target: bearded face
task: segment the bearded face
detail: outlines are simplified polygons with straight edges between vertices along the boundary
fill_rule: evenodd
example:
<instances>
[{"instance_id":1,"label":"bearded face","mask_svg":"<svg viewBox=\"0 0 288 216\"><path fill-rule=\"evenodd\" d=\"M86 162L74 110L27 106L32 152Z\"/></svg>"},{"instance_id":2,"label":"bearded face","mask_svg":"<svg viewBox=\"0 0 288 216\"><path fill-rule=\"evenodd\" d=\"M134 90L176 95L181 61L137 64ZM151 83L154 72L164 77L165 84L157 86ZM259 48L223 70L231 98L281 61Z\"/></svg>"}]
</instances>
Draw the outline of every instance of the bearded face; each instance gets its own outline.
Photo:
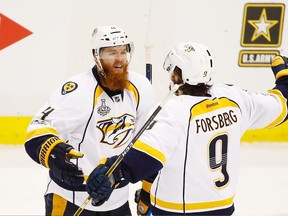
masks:
<instances>
[{"instance_id":1,"label":"bearded face","mask_svg":"<svg viewBox=\"0 0 288 216\"><path fill-rule=\"evenodd\" d=\"M104 86L111 90L122 90L128 86L128 70L127 72L130 52L127 52L127 47L125 46L114 46L116 47L111 47L103 48L100 55L100 62L102 66L105 76L99 76L101 77L101 81Z\"/></svg>"}]
</instances>

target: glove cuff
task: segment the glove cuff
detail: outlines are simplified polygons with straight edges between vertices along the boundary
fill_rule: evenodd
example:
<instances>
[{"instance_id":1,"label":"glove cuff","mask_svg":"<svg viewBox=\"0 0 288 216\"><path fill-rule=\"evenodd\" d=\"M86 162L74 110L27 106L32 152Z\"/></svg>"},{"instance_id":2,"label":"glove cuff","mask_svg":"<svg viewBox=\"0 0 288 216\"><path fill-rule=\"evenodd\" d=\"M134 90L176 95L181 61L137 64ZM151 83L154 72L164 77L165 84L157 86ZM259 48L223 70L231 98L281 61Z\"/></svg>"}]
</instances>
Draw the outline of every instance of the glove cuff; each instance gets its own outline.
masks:
<instances>
[{"instance_id":1,"label":"glove cuff","mask_svg":"<svg viewBox=\"0 0 288 216\"><path fill-rule=\"evenodd\" d=\"M152 183L145 180L142 180L142 189L147 192L150 193L151 188L152 184Z\"/></svg>"},{"instance_id":2,"label":"glove cuff","mask_svg":"<svg viewBox=\"0 0 288 216\"><path fill-rule=\"evenodd\" d=\"M57 145L61 143L65 143L65 141L58 138L59 137L54 136L48 139L43 143L39 152L39 160L41 164L45 167L49 169L50 168L48 164L48 162L49 156L53 148Z\"/></svg>"},{"instance_id":3,"label":"glove cuff","mask_svg":"<svg viewBox=\"0 0 288 216\"><path fill-rule=\"evenodd\" d=\"M273 72L275 76L276 80L285 76L288 76L288 70L287 66L288 66L287 58L282 56L276 56L272 61L271 65L272 67Z\"/></svg>"},{"instance_id":4,"label":"glove cuff","mask_svg":"<svg viewBox=\"0 0 288 216\"><path fill-rule=\"evenodd\" d=\"M149 205L145 204L142 200L140 200L137 206L137 208L138 212L142 215L146 215L149 210Z\"/></svg>"}]
</instances>

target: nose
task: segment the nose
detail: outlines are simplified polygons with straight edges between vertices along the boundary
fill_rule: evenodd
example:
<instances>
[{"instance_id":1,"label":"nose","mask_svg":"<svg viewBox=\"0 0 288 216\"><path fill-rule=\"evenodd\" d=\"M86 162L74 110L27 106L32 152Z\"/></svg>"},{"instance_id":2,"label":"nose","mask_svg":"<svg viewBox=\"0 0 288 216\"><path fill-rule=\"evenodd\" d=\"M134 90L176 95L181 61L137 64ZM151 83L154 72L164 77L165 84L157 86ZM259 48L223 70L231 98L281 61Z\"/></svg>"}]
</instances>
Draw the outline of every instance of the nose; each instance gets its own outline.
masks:
<instances>
[{"instance_id":1,"label":"nose","mask_svg":"<svg viewBox=\"0 0 288 216\"><path fill-rule=\"evenodd\" d=\"M115 57L115 62L122 62L126 61L127 57L126 59L126 55L121 54L117 54Z\"/></svg>"},{"instance_id":2,"label":"nose","mask_svg":"<svg viewBox=\"0 0 288 216\"><path fill-rule=\"evenodd\" d=\"M123 56L119 53L115 55L115 60L122 60L123 58Z\"/></svg>"},{"instance_id":3,"label":"nose","mask_svg":"<svg viewBox=\"0 0 288 216\"><path fill-rule=\"evenodd\" d=\"M117 53L116 58L117 59L122 59L120 60L125 59L127 58L126 53L125 54L123 53Z\"/></svg>"}]
</instances>

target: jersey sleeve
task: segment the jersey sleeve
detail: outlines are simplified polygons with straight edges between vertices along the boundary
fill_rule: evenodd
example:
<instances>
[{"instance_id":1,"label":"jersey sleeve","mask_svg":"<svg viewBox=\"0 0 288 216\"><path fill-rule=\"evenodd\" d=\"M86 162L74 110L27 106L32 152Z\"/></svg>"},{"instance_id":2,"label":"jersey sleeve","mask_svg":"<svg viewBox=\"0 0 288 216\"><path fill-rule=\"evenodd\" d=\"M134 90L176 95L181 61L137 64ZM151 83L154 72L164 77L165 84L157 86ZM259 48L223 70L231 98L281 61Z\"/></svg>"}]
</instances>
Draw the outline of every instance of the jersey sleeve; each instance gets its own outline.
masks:
<instances>
[{"instance_id":1,"label":"jersey sleeve","mask_svg":"<svg viewBox=\"0 0 288 216\"><path fill-rule=\"evenodd\" d=\"M169 109L173 104L168 102L158 114L153 122L148 127L136 142L131 150L126 155L122 162L128 171L129 175L128 180L133 183L143 179L148 178L158 172L163 166L166 162L168 158L172 155L174 150L179 142L177 136L174 135L178 133L179 128L178 123L173 116ZM135 158L137 158L137 163L135 163Z\"/></svg>"},{"instance_id":2,"label":"jersey sleeve","mask_svg":"<svg viewBox=\"0 0 288 216\"><path fill-rule=\"evenodd\" d=\"M38 155L40 147L45 141L53 136L69 142L71 143L77 137L72 137L68 134L72 134L77 135L74 131L79 129L80 122L86 119L82 116L87 114L87 112L82 112L85 108L83 104L86 104L80 102L82 97L79 95L81 94L76 87L69 92L63 92L63 89L68 82L66 82L53 93L43 106L37 113L33 118L28 127L26 133L25 149L29 156L35 161L39 163ZM69 81L71 85L73 84L76 86L77 82ZM91 100L91 109L93 103ZM79 85L78 88L82 88ZM81 137L81 134L78 135ZM76 124L78 125L76 128Z\"/></svg>"},{"instance_id":3,"label":"jersey sleeve","mask_svg":"<svg viewBox=\"0 0 288 216\"><path fill-rule=\"evenodd\" d=\"M238 90L244 106L241 106L241 110L244 117L243 119L245 127L243 130L249 129L270 128L274 127L282 123L286 120L287 116L287 98L283 95L281 90L275 88L271 90L266 93L252 93L248 91L243 90L239 88Z\"/></svg>"},{"instance_id":4,"label":"jersey sleeve","mask_svg":"<svg viewBox=\"0 0 288 216\"><path fill-rule=\"evenodd\" d=\"M270 92L275 94L279 96L278 97L282 100L283 107L283 111L284 109L288 110L288 80L286 76L285 82L281 83L282 82L278 83L276 81L276 85ZM282 123L288 119L288 113L286 113L286 118L285 116L284 121L280 122Z\"/></svg>"}]
</instances>

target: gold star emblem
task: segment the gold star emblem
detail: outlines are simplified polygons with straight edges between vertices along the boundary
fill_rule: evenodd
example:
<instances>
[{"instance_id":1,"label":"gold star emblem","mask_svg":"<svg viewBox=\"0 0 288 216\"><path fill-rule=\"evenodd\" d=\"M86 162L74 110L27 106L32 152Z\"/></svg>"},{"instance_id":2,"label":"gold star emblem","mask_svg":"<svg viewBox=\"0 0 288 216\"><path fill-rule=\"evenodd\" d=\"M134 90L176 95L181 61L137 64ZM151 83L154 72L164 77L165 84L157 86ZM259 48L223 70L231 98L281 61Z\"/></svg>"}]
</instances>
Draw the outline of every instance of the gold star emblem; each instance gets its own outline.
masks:
<instances>
[{"instance_id":1,"label":"gold star emblem","mask_svg":"<svg viewBox=\"0 0 288 216\"><path fill-rule=\"evenodd\" d=\"M248 23L254 27L255 29L251 40L252 42L254 41L261 36L264 36L269 42L271 41L270 30L271 28L277 24L278 24L279 21L277 20L268 20L266 12L266 11L265 7L262 11L261 15L258 20L248 20Z\"/></svg>"}]
</instances>

